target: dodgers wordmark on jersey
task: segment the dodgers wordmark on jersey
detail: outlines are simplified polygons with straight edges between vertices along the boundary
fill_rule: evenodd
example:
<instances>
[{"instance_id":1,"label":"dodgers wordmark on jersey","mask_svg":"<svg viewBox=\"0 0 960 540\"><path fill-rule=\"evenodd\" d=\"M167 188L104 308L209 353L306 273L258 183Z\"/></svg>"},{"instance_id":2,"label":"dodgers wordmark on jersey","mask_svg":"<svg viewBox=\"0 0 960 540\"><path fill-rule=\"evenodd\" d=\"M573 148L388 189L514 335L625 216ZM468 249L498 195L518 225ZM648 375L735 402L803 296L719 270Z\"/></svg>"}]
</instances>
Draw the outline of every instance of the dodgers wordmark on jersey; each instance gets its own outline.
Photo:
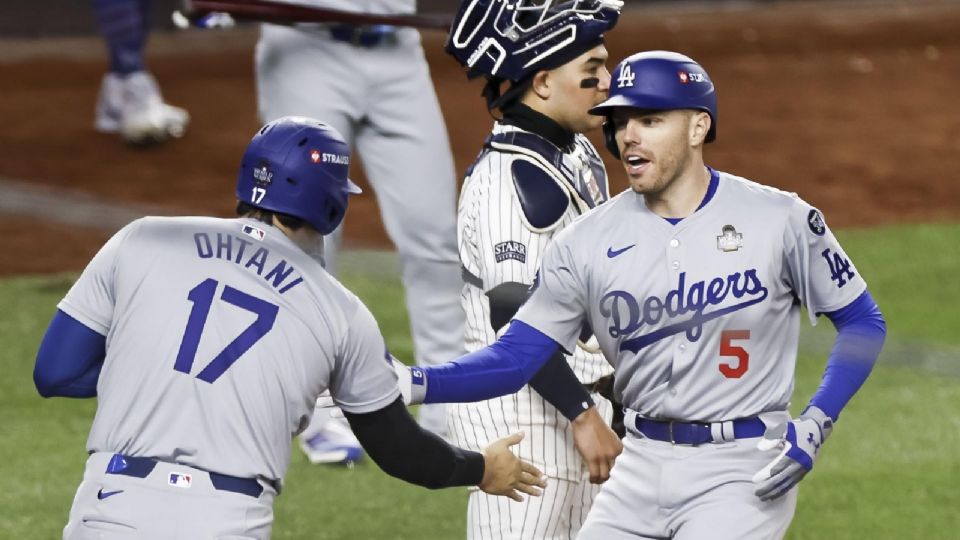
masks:
<instances>
[{"instance_id":1,"label":"dodgers wordmark on jersey","mask_svg":"<svg viewBox=\"0 0 960 540\"><path fill-rule=\"evenodd\" d=\"M577 135L571 148L562 151L540 136L511 125L496 123L482 153L468 173L460 198L458 240L464 273L462 300L467 315L466 346L470 352L495 342L497 335L491 324L491 306L487 293L503 283L532 284L546 247L556 234L579 216L608 199L608 187L603 164L585 135ZM465 448L483 448L488 442L518 429L526 431L527 435L520 445L519 455L535 464L549 476L579 481L582 475L581 461L573 446L569 425L557 410L527 385L517 394L482 402L449 405L451 413L451 436ZM567 358L578 378L585 383L591 383L613 371L599 352L594 341L583 336Z\"/></svg>"},{"instance_id":2,"label":"dodgers wordmark on jersey","mask_svg":"<svg viewBox=\"0 0 960 540\"><path fill-rule=\"evenodd\" d=\"M642 196L628 190L562 231L545 252L537 288L516 316L569 348L576 342L583 315L595 332L605 356L613 363L617 373L615 394L626 407L648 417L692 421L715 422L786 410L792 392L802 301L814 324L817 314L845 307L867 287L817 210L796 196L725 173L711 171L718 186L712 201L674 226L648 209Z\"/></svg>"},{"instance_id":3,"label":"dodgers wordmark on jersey","mask_svg":"<svg viewBox=\"0 0 960 540\"><path fill-rule=\"evenodd\" d=\"M362 303L281 232L252 219L188 218L141 218L121 230L98 253L58 307L84 325L106 335L106 362L97 386L98 406L87 444L88 451L144 456L243 478L260 477L279 483L288 467L291 439L309 420L317 396L328 387L336 403L350 413L378 411L398 398L397 378L385 357L385 345L374 318Z\"/></svg>"}]
</instances>

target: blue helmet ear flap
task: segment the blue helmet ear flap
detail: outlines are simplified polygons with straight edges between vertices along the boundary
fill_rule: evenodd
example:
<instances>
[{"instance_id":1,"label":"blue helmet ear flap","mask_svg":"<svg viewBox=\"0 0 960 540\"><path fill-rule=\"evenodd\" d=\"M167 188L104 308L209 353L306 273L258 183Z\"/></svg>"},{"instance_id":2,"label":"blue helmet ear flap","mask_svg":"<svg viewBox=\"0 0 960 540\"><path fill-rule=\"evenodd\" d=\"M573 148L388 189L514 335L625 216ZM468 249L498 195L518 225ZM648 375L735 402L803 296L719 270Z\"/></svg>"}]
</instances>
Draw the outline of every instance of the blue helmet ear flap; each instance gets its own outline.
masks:
<instances>
[{"instance_id":1,"label":"blue helmet ear flap","mask_svg":"<svg viewBox=\"0 0 960 540\"><path fill-rule=\"evenodd\" d=\"M621 156L619 150L615 137L616 131L612 118L608 116L604 121L602 125L605 147L616 159L620 160Z\"/></svg>"},{"instance_id":2,"label":"blue helmet ear flap","mask_svg":"<svg viewBox=\"0 0 960 540\"><path fill-rule=\"evenodd\" d=\"M322 208L314 226L324 236L331 234L340 224L345 216L347 206L338 204L332 199L325 199L322 204Z\"/></svg>"}]
</instances>

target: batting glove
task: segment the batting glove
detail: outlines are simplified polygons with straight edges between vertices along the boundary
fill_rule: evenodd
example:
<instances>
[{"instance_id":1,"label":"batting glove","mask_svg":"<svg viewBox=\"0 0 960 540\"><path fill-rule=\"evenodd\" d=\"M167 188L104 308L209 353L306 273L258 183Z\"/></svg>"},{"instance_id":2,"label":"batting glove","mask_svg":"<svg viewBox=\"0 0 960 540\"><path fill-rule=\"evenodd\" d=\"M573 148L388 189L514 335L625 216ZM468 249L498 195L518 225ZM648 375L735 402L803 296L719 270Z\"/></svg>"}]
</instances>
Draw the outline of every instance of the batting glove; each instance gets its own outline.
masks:
<instances>
[{"instance_id":1,"label":"batting glove","mask_svg":"<svg viewBox=\"0 0 960 540\"><path fill-rule=\"evenodd\" d=\"M758 444L758 450L766 451L782 447L780 454L752 478L755 485L755 493L762 501L769 501L778 498L786 493L802 480L805 475L811 470L822 445L832 430L833 422L823 411L814 406L809 406L800 417L768 429Z\"/></svg>"},{"instance_id":2,"label":"batting glove","mask_svg":"<svg viewBox=\"0 0 960 540\"><path fill-rule=\"evenodd\" d=\"M391 355L390 354L389 360L398 378L398 385L400 389L402 398L405 405L414 405L423 403L426 391L426 376L420 368L407 366Z\"/></svg>"}]
</instances>

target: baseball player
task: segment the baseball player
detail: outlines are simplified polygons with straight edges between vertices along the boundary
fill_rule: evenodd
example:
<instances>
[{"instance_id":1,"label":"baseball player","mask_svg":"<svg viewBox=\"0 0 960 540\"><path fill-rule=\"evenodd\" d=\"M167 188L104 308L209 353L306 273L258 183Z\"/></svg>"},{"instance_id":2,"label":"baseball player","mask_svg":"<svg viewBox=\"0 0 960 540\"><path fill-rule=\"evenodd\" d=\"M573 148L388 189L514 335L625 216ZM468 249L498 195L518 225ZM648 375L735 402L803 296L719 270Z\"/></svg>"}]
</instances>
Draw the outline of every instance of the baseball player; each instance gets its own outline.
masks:
<instances>
[{"instance_id":1,"label":"baseball player","mask_svg":"<svg viewBox=\"0 0 960 540\"><path fill-rule=\"evenodd\" d=\"M161 142L173 137L182 137L190 120L186 110L165 103L156 80L146 69L144 59L144 49L149 31L149 14L151 1L147 0L92 0L97 21L109 53L109 70L102 80L95 112L95 130L105 133L118 133L127 142L138 145Z\"/></svg>"},{"instance_id":2,"label":"baseball player","mask_svg":"<svg viewBox=\"0 0 960 540\"><path fill-rule=\"evenodd\" d=\"M608 199L609 193L603 162L583 132L600 127L602 119L587 112L606 98L611 78L605 64L608 54L603 44L603 34L615 25L622 2L550 5L519 1L470 0L460 5L446 48L472 77L484 76L487 107L500 115L466 179L459 200L458 239L465 283L461 299L466 313L466 348L470 352L492 343L526 298L547 242L578 216ZM486 401L448 406L451 440L466 448L481 449L500 434L521 430L529 435L519 447L519 456L540 468L551 478L542 498L528 498L521 507L471 489L467 513L467 538L574 538L599 487L589 482L589 473L577 452L569 419L581 413L581 397L569 395L571 408L559 411L530 386L524 386L518 393ZM612 405L596 392L613 370L596 348L596 339L586 330L570 356L558 355L561 362L569 361L579 382L589 388L602 416L610 421ZM479 53L494 47L505 52L502 61ZM484 18L470 15L494 10ZM563 41L569 32L577 37L571 41Z\"/></svg>"},{"instance_id":3,"label":"baseball player","mask_svg":"<svg viewBox=\"0 0 960 540\"><path fill-rule=\"evenodd\" d=\"M811 469L842 410L869 375L885 339L885 322L864 281L816 209L797 196L704 166L703 145L717 138L717 102L713 81L698 63L679 53L652 50L626 58L614 71L609 99L592 111L605 117L604 132L608 149L621 161L632 188L572 223L546 248L533 292L498 342L452 364L412 372L413 400L446 401L484 397L521 386L559 348L574 350L583 321L595 329L601 350L616 370L615 396L627 407L625 448L580 531L580 539L669 538L781 538L794 516L798 483ZM819 388L797 419L787 412L793 388L801 305L807 308L811 324L824 314L839 331Z\"/></svg>"},{"instance_id":4,"label":"baseball player","mask_svg":"<svg viewBox=\"0 0 960 540\"><path fill-rule=\"evenodd\" d=\"M456 246L456 184L453 161L447 134L416 29L377 25L371 26L331 23L288 26L264 24L256 50L256 75L259 112L262 122L291 114L322 118L346 137L361 155L366 175L376 194L386 231L399 252L417 365L438 363L463 353L464 314L458 300L462 285ZM301 447L314 462L349 460L357 455L343 431L329 421L330 415L319 408L313 424L304 432ZM414 13L415 0L300 0L312 6L356 12L398 14ZM447 421L443 404L420 408L420 422L427 428L441 435L446 433ZM342 236L339 230L327 239L326 266L335 275L335 255Z\"/></svg>"},{"instance_id":5,"label":"baseball player","mask_svg":"<svg viewBox=\"0 0 960 540\"><path fill-rule=\"evenodd\" d=\"M368 309L321 267L323 236L333 231L345 215L348 195L360 191L347 177L350 149L336 130L308 118L286 117L266 125L254 136L244 155L237 182L238 218L141 218L121 230L98 253L62 301L39 349L34 378L42 396L98 397L98 406L86 447L90 456L63 535L66 540L135 536L142 539L269 538L273 505L289 462L291 438L306 426L318 395L327 388L371 458L390 475L431 488L473 484L488 492L520 499L520 492L536 495L543 484L538 469L519 460L508 449L523 437L518 433L493 443L482 454L453 447L418 425L405 411L383 337Z\"/></svg>"}]
</instances>

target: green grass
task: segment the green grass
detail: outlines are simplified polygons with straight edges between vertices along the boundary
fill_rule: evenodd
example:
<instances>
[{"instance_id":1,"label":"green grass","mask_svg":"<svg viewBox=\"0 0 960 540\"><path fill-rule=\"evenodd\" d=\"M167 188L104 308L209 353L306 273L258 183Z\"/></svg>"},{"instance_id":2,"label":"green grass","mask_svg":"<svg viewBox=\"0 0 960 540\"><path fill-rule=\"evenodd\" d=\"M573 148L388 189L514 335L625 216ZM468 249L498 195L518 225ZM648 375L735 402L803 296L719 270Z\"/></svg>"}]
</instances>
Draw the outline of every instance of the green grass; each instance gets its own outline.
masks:
<instances>
[{"instance_id":1,"label":"green grass","mask_svg":"<svg viewBox=\"0 0 960 540\"><path fill-rule=\"evenodd\" d=\"M952 278L960 267L960 225L932 225L845 231L839 237L864 276L888 321L892 337L870 380L846 410L813 473L803 482L797 513L789 539L956 539L960 516L960 378L957 363L960 284ZM70 285L69 276L0 280L0 344L0 424L2 428L0 474L7 484L0 492L0 538L59 538L85 460L84 443L95 406L94 400L40 399L30 380L36 348L56 304ZM277 500L274 539L424 539L464 537L466 492L462 489L429 491L392 480L367 461L352 469L311 465L295 450L283 495ZM388 256L355 253L341 265L344 281L367 302L376 316L392 350L403 358L413 357L402 291L396 282L396 261ZM793 412L804 404L818 384L832 332L828 322L811 331L805 327ZM924 359L938 354L949 362L931 363Z\"/></svg>"}]
</instances>

